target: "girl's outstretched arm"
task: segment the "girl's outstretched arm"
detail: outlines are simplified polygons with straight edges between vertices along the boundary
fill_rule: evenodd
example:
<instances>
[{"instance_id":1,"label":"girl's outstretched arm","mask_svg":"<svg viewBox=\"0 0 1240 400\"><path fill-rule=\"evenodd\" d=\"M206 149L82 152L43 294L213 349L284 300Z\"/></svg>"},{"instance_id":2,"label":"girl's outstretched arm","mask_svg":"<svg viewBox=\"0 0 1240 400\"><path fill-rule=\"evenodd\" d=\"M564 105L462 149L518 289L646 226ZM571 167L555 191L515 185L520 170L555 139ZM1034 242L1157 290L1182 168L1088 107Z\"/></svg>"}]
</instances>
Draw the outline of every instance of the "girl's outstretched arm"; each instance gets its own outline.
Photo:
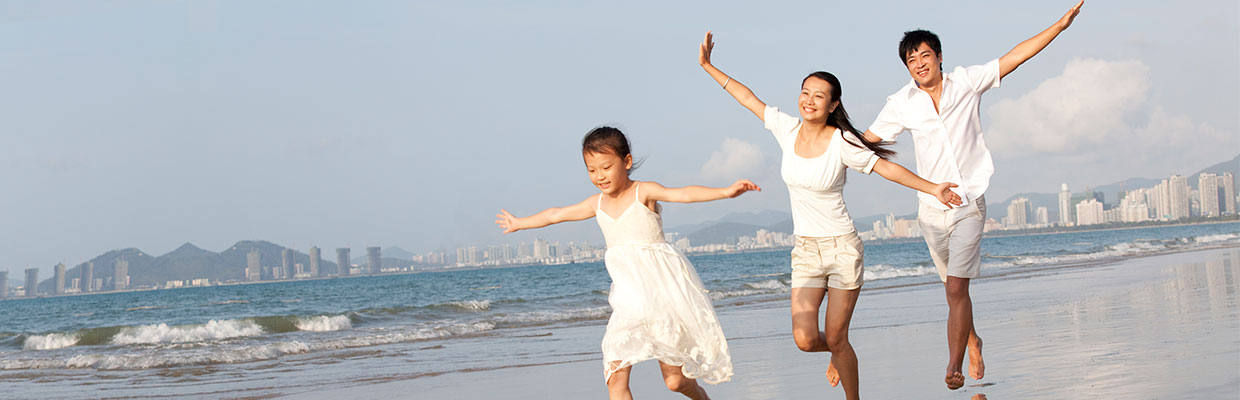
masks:
<instances>
[{"instance_id":1,"label":"girl's outstretched arm","mask_svg":"<svg viewBox=\"0 0 1240 400\"><path fill-rule=\"evenodd\" d=\"M943 183L935 184L924 179L898 164L883 159L879 159L872 170L887 179L913 189L933 195L942 203L949 207L964 205L958 194L949 189L958 186L953 183Z\"/></svg>"},{"instance_id":2,"label":"girl's outstretched arm","mask_svg":"<svg viewBox=\"0 0 1240 400\"><path fill-rule=\"evenodd\" d=\"M511 233L519 230L539 228L558 223L563 222L584 220L596 216L592 201L597 201L595 196L590 196L585 200L572 206L549 208L529 217L519 218L514 216L507 211L503 209L496 215L497 219L495 222L504 229L504 233Z\"/></svg>"},{"instance_id":3,"label":"girl's outstretched arm","mask_svg":"<svg viewBox=\"0 0 1240 400\"><path fill-rule=\"evenodd\" d=\"M742 179L727 187L715 188L700 186L690 186L674 188L667 188L656 182L641 182L640 193L646 194L646 201L663 201L684 203L703 202L736 197L748 191L761 191L760 187L749 180Z\"/></svg>"},{"instance_id":4,"label":"girl's outstretched arm","mask_svg":"<svg viewBox=\"0 0 1240 400\"><path fill-rule=\"evenodd\" d=\"M714 44L712 38L712 33L708 31L703 42L700 46L699 55L699 63L709 75L743 106L756 115L759 119L764 121L765 105L748 87L733 79L711 64L710 59Z\"/></svg>"}]
</instances>

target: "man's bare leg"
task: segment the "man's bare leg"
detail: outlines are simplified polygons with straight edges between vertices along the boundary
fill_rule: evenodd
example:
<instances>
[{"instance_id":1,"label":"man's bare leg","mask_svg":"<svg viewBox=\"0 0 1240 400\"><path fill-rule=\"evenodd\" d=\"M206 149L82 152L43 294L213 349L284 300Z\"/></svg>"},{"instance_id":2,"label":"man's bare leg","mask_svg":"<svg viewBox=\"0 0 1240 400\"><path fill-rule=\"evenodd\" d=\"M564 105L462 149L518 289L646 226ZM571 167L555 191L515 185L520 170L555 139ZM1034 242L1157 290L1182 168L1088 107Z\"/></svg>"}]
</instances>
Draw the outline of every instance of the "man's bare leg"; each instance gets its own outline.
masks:
<instances>
[{"instance_id":1,"label":"man's bare leg","mask_svg":"<svg viewBox=\"0 0 1240 400\"><path fill-rule=\"evenodd\" d=\"M945 382L950 390L956 390L964 385L964 376L962 372L962 365L970 334L973 330L972 306L968 291L970 279L948 276L945 284L947 301L949 307L948 328L949 362L946 369Z\"/></svg>"},{"instance_id":2,"label":"man's bare leg","mask_svg":"<svg viewBox=\"0 0 1240 400\"><path fill-rule=\"evenodd\" d=\"M968 342L969 374L974 380L981 380L984 376L985 367L982 356L982 341L974 329L970 331L970 334Z\"/></svg>"}]
</instances>

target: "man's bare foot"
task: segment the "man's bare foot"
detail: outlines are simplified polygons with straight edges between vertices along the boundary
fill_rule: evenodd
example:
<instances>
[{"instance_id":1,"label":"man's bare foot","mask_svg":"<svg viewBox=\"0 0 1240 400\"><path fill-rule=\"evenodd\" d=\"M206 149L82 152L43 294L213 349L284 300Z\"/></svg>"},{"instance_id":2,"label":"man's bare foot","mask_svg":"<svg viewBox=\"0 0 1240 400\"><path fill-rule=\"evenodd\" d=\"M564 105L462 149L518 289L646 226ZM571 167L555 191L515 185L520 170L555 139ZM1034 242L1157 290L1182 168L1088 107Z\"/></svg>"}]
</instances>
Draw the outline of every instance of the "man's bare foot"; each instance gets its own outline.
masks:
<instances>
[{"instance_id":1,"label":"man's bare foot","mask_svg":"<svg viewBox=\"0 0 1240 400\"><path fill-rule=\"evenodd\" d=\"M833 362L831 362L826 372L826 377L830 386L835 387L839 384L840 380L839 372L834 366Z\"/></svg>"},{"instance_id":2,"label":"man's bare foot","mask_svg":"<svg viewBox=\"0 0 1240 400\"><path fill-rule=\"evenodd\" d=\"M945 377L945 382L950 390L956 390L964 385L964 376L959 372L949 372Z\"/></svg>"},{"instance_id":3,"label":"man's bare foot","mask_svg":"<svg viewBox=\"0 0 1240 400\"><path fill-rule=\"evenodd\" d=\"M976 394L970 399L973 400L987 400L987 399L986 395L979 393L977 394Z\"/></svg>"},{"instance_id":4,"label":"man's bare foot","mask_svg":"<svg viewBox=\"0 0 1240 400\"><path fill-rule=\"evenodd\" d=\"M969 372L971 377L975 380L981 380L984 376L984 370L985 368L982 356L982 340L977 336L973 336L971 337L976 340L971 340L968 344Z\"/></svg>"}]
</instances>

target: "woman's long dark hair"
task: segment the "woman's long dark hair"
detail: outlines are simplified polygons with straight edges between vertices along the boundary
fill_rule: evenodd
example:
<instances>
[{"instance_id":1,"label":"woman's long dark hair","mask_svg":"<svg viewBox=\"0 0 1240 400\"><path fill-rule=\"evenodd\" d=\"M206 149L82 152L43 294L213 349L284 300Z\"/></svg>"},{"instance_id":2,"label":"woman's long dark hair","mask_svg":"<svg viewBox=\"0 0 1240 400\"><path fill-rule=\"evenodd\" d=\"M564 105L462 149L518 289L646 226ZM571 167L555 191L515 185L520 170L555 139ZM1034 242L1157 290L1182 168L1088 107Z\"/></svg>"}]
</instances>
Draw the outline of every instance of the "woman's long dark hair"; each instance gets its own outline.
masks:
<instances>
[{"instance_id":1,"label":"woman's long dark hair","mask_svg":"<svg viewBox=\"0 0 1240 400\"><path fill-rule=\"evenodd\" d=\"M827 117L827 124L852 134L858 140L844 140L857 147L865 147L883 159L888 159L897 153L885 147L892 142L870 142L864 139L864 133L855 128L850 121L842 101L842 91L840 83L837 77L829 72L817 71L804 78L802 84L807 80L812 77L824 80L831 86L831 100L839 102L837 106Z\"/></svg>"}]
</instances>

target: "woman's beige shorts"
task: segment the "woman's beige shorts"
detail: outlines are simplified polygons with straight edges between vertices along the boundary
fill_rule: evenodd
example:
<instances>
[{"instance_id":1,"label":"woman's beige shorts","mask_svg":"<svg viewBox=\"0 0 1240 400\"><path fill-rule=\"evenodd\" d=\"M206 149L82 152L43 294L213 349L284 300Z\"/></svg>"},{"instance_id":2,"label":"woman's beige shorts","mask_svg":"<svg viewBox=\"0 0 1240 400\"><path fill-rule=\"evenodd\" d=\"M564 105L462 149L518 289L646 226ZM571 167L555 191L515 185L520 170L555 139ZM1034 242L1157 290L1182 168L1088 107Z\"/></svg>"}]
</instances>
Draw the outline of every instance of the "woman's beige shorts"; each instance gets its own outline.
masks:
<instances>
[{"instance_id":1,"label":"woman's beige shorts","mask_svg":"<svg viewBox=\"0 0 1240 400\"><path fill-rule=\"evenodd\" d=\"M795 245L791 253L792 275L791 287L831 288L849 290L861 288L863 281L863 269L864 247L856 232L832 237L796 237Z\"/></svg>"}]
</instances>

